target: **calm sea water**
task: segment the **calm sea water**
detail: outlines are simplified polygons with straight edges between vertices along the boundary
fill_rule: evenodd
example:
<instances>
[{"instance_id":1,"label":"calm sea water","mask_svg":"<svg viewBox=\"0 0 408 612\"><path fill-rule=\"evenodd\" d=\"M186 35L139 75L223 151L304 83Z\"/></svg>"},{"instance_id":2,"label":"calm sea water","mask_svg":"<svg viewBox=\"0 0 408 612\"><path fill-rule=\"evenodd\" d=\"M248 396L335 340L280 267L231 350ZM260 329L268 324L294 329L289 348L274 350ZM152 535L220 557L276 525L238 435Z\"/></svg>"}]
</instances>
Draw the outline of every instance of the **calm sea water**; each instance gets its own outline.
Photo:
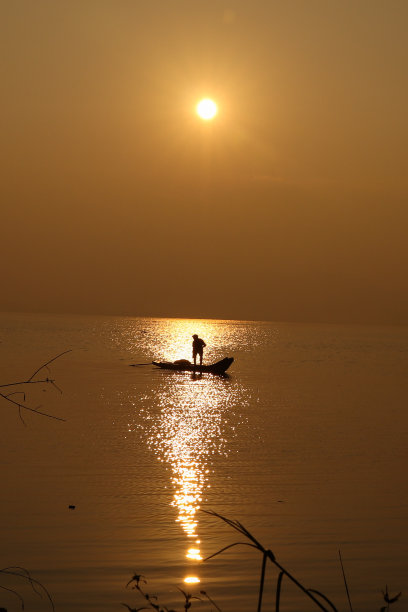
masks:
<instances>
[{"instance_id":1,"label":"calm sea water","mask_svg":"<svg viewBox=\"0 0 408 612\"><path fill-rule=\"evenodd\" d=\"M404 592L394 611L408 609L408 495L406 473L408 454L408 328L364 327L202 320L116 318L2 314L0 342L2 383L27 379L40 365L65 350L73 349L36 377L52 376L63 393L46 383L27 387L26 404L67 420L58 421L26 412L22 423L17 410L2 399L1 430L2 501L0 511L2 566L23 566L49 589L58 612L97 610L101 612L144 606L138 594L125 586L135 572L147 577L147 592L157 594L162 605L183 607L179 587L194 593L205 590L225 612L256 610L261 557L249 547L235 547L208 561L200 560L243 538L219 520L200 512L200 507L240 521L277 557L278 561L307 587L318 589L331 598L340 610L349 610L337 553L340 548L355 612L380 609L386 583L391 593ZM151 366L130 366L158 359L191 358L191 335L196 332L208 343L204 360L211 362L228 355L236 357L228 378L161 371ZM19 579L2 576L0 585L19 591L30 611L50 610L50 606ZM316 610L287 583L283 583L282 610L297 612ZM268 570L265 610L272 609L276 571ZM10 610L21 609L14 594L0 589L0 605ZM211 605L195 600L192 609L211 610Z\"/></svg>"}]
</instances>

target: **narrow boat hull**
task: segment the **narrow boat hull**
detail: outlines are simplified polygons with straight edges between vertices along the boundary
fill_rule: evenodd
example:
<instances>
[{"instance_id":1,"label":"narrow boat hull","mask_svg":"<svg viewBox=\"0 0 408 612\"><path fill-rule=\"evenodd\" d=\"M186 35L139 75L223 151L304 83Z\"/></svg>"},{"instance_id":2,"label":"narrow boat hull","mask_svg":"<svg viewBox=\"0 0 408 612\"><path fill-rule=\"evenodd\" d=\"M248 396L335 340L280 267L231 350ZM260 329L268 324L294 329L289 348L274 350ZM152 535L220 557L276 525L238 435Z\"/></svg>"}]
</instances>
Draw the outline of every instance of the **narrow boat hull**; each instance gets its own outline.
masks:
<instances>
[{"instance_id":1,"label":"narrow boat hull","mask_svg":"<svg viewBox=\"0 0 408 612\"><path fill-rule=\"evenodd\" d=\"M218 362L212 364L204 365L195 365L185 361L179 362L159 362L153 361L152 364L162 369L165 369L181 371L204 372L216 374L224 374L233 362L235 360L231 357L227 357L222 360Z\"/></svg>"}]
</instances>

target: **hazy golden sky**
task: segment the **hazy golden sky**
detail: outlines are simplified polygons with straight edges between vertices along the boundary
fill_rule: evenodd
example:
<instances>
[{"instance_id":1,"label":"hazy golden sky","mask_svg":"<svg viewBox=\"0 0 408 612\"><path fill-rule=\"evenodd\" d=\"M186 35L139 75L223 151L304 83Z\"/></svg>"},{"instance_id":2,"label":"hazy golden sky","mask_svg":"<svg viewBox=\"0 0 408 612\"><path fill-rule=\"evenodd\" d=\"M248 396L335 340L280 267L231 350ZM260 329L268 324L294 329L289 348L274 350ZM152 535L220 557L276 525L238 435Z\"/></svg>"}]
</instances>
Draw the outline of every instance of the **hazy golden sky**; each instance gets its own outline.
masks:
<instances>
[{"instance_id":1,"label":"hazy golden sky","mask_svg":"<svg viewBox=\"0 0 408 612\"><path fill-rule=\"evenodd\" d=\"M0 0L1 131L1 232L2 286L0 310L6 310L314 321L408 322L408 291L406 265L408 258L408 119L408 2L404 0L279 0L222 2L218 0ZM193 109L200 98L208 96L217 102L220 112L212 122L201 121Z\"/></svg>"}]
</instances>

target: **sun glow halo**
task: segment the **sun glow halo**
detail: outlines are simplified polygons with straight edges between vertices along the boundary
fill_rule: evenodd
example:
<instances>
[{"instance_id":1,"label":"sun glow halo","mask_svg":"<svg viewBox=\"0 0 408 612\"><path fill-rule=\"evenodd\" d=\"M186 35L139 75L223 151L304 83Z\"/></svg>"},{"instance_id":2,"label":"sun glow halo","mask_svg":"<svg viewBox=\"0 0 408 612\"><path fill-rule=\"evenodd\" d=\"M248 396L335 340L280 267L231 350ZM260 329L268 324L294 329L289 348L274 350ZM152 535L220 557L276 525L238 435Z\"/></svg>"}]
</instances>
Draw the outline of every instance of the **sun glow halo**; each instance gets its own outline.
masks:
<instances>
[{"instance_id":1,"label":"sun glow halo","mask_svg":"<svg viewBox=\"0 0 408 612\"><path fill-rule=\"evenodd\" d=\"M196 111L199 117L204 120L210 120L214 118L217 113L218 109L216 104L212 99L206 98L199 101L196 107Z\"/></svg>"}]
</instances>

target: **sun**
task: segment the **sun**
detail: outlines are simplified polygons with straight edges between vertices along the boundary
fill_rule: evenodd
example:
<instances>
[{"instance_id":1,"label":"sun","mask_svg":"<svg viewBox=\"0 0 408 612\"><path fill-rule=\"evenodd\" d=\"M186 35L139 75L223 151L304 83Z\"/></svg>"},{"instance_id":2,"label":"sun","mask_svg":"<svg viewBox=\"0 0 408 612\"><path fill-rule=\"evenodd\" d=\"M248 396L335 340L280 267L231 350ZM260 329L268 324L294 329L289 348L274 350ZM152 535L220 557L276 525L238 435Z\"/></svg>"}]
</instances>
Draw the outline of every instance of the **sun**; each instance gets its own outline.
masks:
<instances>
[{"instance_id":1,"label":"sun","mask_svg":"<svg viewBox=\"0 0 408 612\"><path fill-rule=\"evenodd\" d=\"M196 112L200 118L207 121L212 119L217 115L218 109L216 103L212 99L206 98L199 101L196 107Z\"/></svg>"}]
</instances>

